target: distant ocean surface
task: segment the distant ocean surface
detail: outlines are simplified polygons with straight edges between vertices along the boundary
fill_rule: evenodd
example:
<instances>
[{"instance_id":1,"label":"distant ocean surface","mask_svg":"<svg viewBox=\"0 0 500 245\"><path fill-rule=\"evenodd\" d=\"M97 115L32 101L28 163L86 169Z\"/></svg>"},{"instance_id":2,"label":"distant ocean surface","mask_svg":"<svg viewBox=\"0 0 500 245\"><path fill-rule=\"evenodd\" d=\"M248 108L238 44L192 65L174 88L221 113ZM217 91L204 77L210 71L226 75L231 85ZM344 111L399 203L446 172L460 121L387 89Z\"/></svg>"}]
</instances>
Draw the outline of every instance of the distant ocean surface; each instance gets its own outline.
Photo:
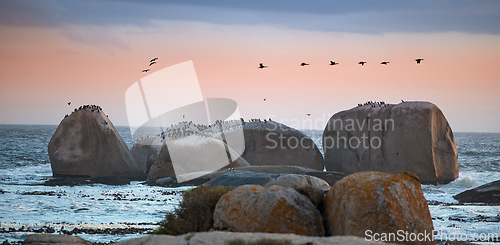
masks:
<instances>
[{"instance_id":1,"label":"distant ocean surface","mask_svg":"<svg viewBox=\"0 0 500 245\"><path fill-rule=\"evenodd\" d=\"M173 188L150 187L137 182L122 186L111 186L99 184L83 186L43 186L44 181L53 178L47 151L48 143L57 126L27 125L0 125L0 241L20 241L37 230L59 233L71 231L78 231L75 235L93 242L113 242L140 236L156 227L156 223L162 220L165 214L173 210L180 201L182 191L191 187ZM459 153L460 177L449 184L437 186L423 185L424 195L428 201L435 228L445 234L463 233L467 234L480 233L500 233L500 207L481 204L460 205L452 196L466 190L500 179L500 133L454 133ZM117 127L126 144L131 148L134 142L127 127ZM321 149L322 130L302 130L311 137Z\"/></svg>"}]
</instances>

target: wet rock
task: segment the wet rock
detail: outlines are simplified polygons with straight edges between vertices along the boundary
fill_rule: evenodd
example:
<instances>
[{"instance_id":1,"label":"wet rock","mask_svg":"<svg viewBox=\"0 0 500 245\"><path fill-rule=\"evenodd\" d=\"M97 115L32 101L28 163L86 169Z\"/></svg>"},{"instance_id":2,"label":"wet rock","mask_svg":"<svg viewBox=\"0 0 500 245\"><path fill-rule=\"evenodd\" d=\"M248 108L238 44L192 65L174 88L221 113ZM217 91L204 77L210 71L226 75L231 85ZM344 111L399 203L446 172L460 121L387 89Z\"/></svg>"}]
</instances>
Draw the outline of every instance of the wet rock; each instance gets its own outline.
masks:
<instances>
[{"instance_id":1,"label":"wet rock","mask_svg":"<svg viewBox=\"0 0 500 245\"><path fill-rule=\"evenodd\" d=\"M331 117L324 131L323 138L323 146L325 157L326 170L350 174L362 171L376 171L392 173L407 171L416 173L423 184L434 184L447 183L457 178L459 173L457 149L452 130L441 110L434 104L427 102L405 102L395 105L367 105L340 112Z\"/></svg>"},{"instance_id":2,"label":"wet rock","mask_svg":"<svg viewBox=\"0 0 500 245\"><path fill-rule=\"evenodd\" d=\"M500 204L500 180L498 180L493 182L480 186L470 190L465 191L454 196L455 199L463 203L481 203L496 204Z\"/></svg>"},{"instance_id":3,"label":"wet rock","mask_svg":"<svg viewBox=\"0 0 500 245\"><path fill-rule=\"evenodd\" d=\"M396 233L400 230L412 233L432 233L433 225L429 210L421 189L421 184L413 173L400 173L396 174L376 172L359 172L346 177L336 183L327 194L324 204L327 233L331 235L352 235L366 237L365 231L370 230L374 233Z\"/></svg>"},{"instance_id":4,"label":"wet rock","mask_svg":"<svg viewBox=\"0 0 500 245\"><path fill-rule=\"evenodd\" d=\"M222 196L217 203L215 209L213 217L215 229L226 229L230 231L245 232L294 233L295 234L313 236L320 236L324 235L324 229L321 214L311 201L306 197L300 194L292 188L277 186L264 187L256 185L245 185L236 188Z\"/></svg>"},{"instance_id":5,"label":"wet rock","mask_svg":"<svg viewBox=\"0 0 500 245\"><path fill-rule=\"evenodd\" d=\"M45 234L32 234L27 237L23 242L23 244L37 245L56 244L65 244L86 245L91 245L92 243L83 239L76 237L67 235Z\"/></svg>"}]
</instances>

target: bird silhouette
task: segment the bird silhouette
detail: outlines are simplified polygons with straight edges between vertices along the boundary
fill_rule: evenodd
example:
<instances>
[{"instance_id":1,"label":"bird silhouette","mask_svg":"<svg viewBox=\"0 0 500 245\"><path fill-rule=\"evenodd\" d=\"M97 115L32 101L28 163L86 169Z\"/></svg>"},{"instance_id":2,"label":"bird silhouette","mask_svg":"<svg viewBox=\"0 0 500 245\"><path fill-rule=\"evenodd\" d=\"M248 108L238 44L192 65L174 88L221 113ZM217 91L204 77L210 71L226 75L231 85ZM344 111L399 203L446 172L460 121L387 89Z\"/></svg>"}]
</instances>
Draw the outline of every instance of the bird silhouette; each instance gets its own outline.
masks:
<instances>
[{"instance_id":1,"label":"bird silhouette","mask_svg":"<svg viewBox=\"0 0 500 245\"><path fill-rule=\"evenodd\" d=\"M154 65L152 64L156 64L156 62L154 61L150 63L149 66Z\"/></svg>"},{"instance_id":2,"label":"bird silhouette","mask_svg":"<svg viewBox=\"0 0 500 245\"><path fill-rule=\"evenodd\" d=\"M157 57L156 57L152 59L151 58L150 63L154 62L159 58Z\"/></svg>"},{"instance_id":3,"label":"bird silhouette","mask_svg":"<svg viewBox=\"0 0 500 245\"><path fill-rule=\"evenodd\" d=\"M262 64L264 63L260 63L259 67L257 68L264 69L262 68L266 68L268 67Z\"/></svg>"},{"instance_id":4,"label":"bird silhouette","mask_svg":"<svg viewBox=\"0 0 500 245\"><path fill-rule=\"evenodd\" d=\"M149 72L151 70L149 69L146 69L142 70L142 72Z\"/></svg>"},{"instance_id":5,"label":"bird silhouette","mask_svg":"<svg viewBox=\"0 0 500 245\"><path fill-rule=\"evenodd\" d=\"M419 63L420 65L421 61L425 60L421 58L418 58L415 60L418 65Z\"/></svg>"},{"instance_id":6,"label":"bird silhouette","mask_svg":"<svg viewBox=\"0 0 500 245\"><path fill-rule=\"evenodd\" d=\"M308 116L311 116L311 114L309 113L305 114Z\"/></svg>"},{"instance_id":7,"label":"bird silhouette","mask_svg":"<svg viewBox=\"0 0 500 245\"><path fill-rule=\"evenodd\" d=\"M304 62L303 62L299 65L303 66L310 65L308 64Z\"/></svg>"},{"instance_id":8,"label":"bird silhouette","mask_svg":"<svg viewBox=\"0 0 500 245\"><path fill-rule=\"evenodd\" d=\"M387 65L387 64L391 62L384 61L379 64Z\"/></svg>"},{"instance_id":9,"label":"bird silhouette","mask_svg":"<svg viewBox=\"0 0 500 245\"><path fill-rule=\"evenodd\" d=\"M266 98L262 99L265 101L268 99Z\"/></svg>"},{"instance_id":10,"label":"bird silhouette","mask_svg":"<svg viewBox=\"0 0 500 245\"><path fill-rule=\"evenodd\" d=\"M71 105L71 101L66 104Z\"/></svg>"},{"instance_id":11,"label":"bird silhouette","mask_svg":"<svg viewBox=\"0 0 500 245\"><path fill-rule=\"evenodd\" d=\"M361 66L364 66L365 62L366 63L368 62L361 61L357 64L363 65Z\"/></svg>"},{"instance_id":12,"label":"bird silhouette","mask_svg":"<svg viewBox=\"0 0 500 245\"><path fill-rule=\"evenodd\" d=\"M330 61L330 65L333 65L331 66L335 65L340 64L333 61Z\"/></svg>"},{"instance_id":13,"label":"bird silhouette","mask_svg":"<svg viewBox=\"0 0 500 245\"><path fill-rule=\"evenodd\" d=\"M401 101L403 104L405 102L402 98Z\"/></svg>"}]
</instances>

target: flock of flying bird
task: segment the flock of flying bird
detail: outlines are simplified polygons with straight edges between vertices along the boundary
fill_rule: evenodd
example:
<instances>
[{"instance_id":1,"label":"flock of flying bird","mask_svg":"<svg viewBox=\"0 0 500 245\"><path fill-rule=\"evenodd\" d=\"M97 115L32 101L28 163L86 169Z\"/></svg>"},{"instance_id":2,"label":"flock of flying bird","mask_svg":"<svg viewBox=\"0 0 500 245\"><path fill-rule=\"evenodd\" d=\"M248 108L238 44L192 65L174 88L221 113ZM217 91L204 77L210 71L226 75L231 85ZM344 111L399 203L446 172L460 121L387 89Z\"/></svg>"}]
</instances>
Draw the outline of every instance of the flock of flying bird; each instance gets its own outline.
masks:
<instances>
[{"instance_id":1,"label":"flock of flying bird","mask_svg":"<svg viewBox=\"0 0 500 245\"><path fill-rule=\"evenodd\" d=\"M156 60L158 60L158 57L156 57L154 58L149 61L149 64L150 62L149 67L155 64L156 64ZM150 70L148 67L147 69L143 69L142 72L149 72Z\"/></svg>"},{"instance_id":2,"label":"flock of flying bird","mask_svg":"<svg viewBox=\"0 0 500 245\"><path fill-rule=\"evenodd\" d=\"M415 60L417 64L419 64L425 59L419 58L415 59ZM260 63L258 68L263 69L268 67L262 63ZM330 66L337 65L340 63L334 61L330 61ZM379 64L386 65L390 63L391 62L385 61L383 61ZM364 61L361 61L357 63L360 64L362 66L368 62ZM302 66L306 66L310 64L303 62L299 65Z\"/></svg>"}]
</instances>

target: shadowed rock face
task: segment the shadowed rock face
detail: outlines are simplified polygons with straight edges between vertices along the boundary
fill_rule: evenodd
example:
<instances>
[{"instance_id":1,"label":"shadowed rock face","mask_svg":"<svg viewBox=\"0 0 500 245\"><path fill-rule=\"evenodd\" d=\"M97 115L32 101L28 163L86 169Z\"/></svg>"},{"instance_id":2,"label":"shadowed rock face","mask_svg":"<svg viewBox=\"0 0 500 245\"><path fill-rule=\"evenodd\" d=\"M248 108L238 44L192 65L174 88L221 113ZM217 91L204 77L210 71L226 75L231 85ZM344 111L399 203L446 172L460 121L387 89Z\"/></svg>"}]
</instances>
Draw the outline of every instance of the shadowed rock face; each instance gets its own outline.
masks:
<instances>
[{"instance_id":1,"label":"shadowed rock face","mask_svg":"<svg viewBox=\"0 0 500 245\"><path fill-rule=\"evenodd\" d=\"M465 191L454 196L455 199L463 203L483 203L496 204L500 204L500 180L498 180L493 182L480 186L470 190Z\"/></svg>"},{"instance_id":2,"label":"shadowed rock face","mask_svg":"<svg viewBox=\"0 0 500 245\"><path fill-rule=\"evenodd\" d=\"M105 177L109 176L124 177L132 179L145 179L144 173L134 159L126 145L109 119L101 110L86 108L76 111L69 116L62 120L51 139L48 146L49 157L51 162L52 171L55 176L76 176Z\"/></svg>"},{"instance_id":3,"label":"shadowed rock face","mask_svg":"<svg viewBox=\"0 0 500 245\"><path fill-rule=\"evenodd\" d=\"M243 128L245 143L245 149L242 157L252 165L288 165L306 167L311 169L320 170L324 170L324 160L319 150L313 141L301 132L282 124L271 121L265 122L256 122L244 123Z\"/></svg>"},{"instance_id":4,"label":"shadowed rock face","mask_svg":"<svg viewBox=\"0 0 500 245\"><path fill-rule=\"evenodd\" d=\"M309 199L291 188L287 187L276 186L264 187L256 185L243 185L223 195L219 200L216 205L213 217L214 219L214 228L219 229L228 229L229 231L248 232L292 233L301 235L316 236L320 236L324 235L324 229L321 214Z\"/></svg>"},{"instance_id":5,"label":"shadowed rock face","mask_svg":"<svg viewBox=\"0 0 500 245\"><path fill-rule=\"evenodd\" d=\"M356 173L348 176L337 182L328 193L324 202L327 235L354 235L366 238L365 231L370 230L374 233L397 233L399 229L411 233L432 233L433 224L426 200L422 192L420 184L413 173L404 173L394 174L368 171ZM429 241L421 243L433 244L434 242Z\"/></svg>"},{"instance_id":6,"label":"shadowed rock face","mask_svg":"<svg viewBox=\"0 0 500 245\"><path fill-rule=\"evenodd\" d=\"M422 183L427 184L447 183L457 178L459 174L456 145L452 131L446 119L440 109L432 103L426 102L406 102L395 105L373 107L369 105L358 107L337 113L331 117L324 131L323 138L323 147L325 155L326 170L340 172L348 174L364 171L377 171L393 173L408 171L418 174Z\"/></svg>"}]
</instances>

